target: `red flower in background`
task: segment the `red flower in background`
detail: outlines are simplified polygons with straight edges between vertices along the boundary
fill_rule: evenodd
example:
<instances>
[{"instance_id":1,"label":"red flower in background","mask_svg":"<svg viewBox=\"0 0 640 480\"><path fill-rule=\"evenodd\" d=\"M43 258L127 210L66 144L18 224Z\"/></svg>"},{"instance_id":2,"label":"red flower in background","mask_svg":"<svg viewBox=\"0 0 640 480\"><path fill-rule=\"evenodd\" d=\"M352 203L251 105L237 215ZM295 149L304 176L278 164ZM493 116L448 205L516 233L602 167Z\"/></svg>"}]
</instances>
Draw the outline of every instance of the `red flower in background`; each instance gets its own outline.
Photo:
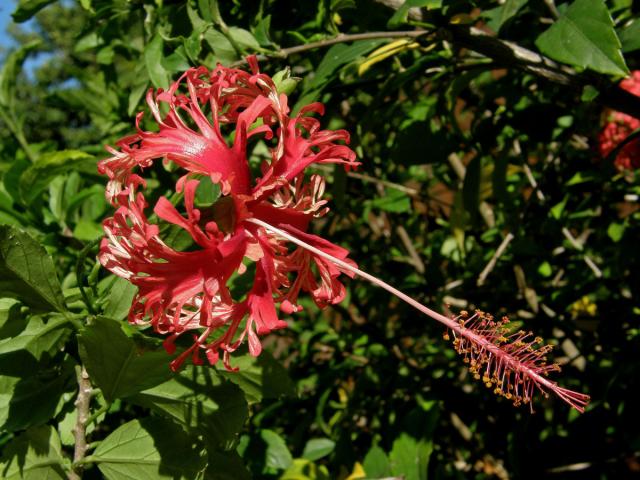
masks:
<instances>
[{"instance_id":1,"label":"red flower in background","mask_svg":"<svg viewBox=\"0 0 640 480\"><path fill-rule=\"evenodd\" d=\"M312 163L342 163L347 168L357 166L354 152L340 142L349 143L348 132L321 130L318 120L305 115L324 112L321 104L310 104L291 117L286 95L279 93L270 77L260 73L254 56L248 59L253 73L219 66L210 72L205 67L190 69L166 91L148 92L147 102L159 127L157 133L140 129L141 113L137 116L137 134L119 140L119 150L108 148L112 156L100 162L99 170L110 178L106 196L117 209L114 216L104 221L105 233L99 257L105 267L139 287L128 317L135 324L151 324L155 331L168 336L164 347L173 354L175 339L186 333L193 334L194 344L171 363L176 370L189 355L194 363L201 363L202 351L213 365L222 353L225 365L230 369L229 354L247 340L251 355L259 355L262 346L258 337L288 325L278 316L278 309L287 314L300 310L296 300L301 290L310 293L317 306L339 303L346 292L338 277L343 270L329 261L300 248L290 251L284 240L249 220L260 220L290 233L344 261L349 252L319 237L306 233L310 220L325 214L324 179L316 174L305 180L304 169ZM148 204L143 192L146 182L134 171L142 171L158 160L176 163L184 172L176 184L176 192L183 195L183 212L162 196L152 208L158 219L186 230L198 247L195 251L177 251L162 241L159 224L151 222L145 213ZM273 143L269 159L262 163L260 176L252 177L246 149L251 137L260 137ZM221 187L222 196L208 208L195 208L195 194L204 175ZM245 273L247 262L255 262L253 285L243 298L233 298L228 285L231 276ZM228 144L221 130L234 134L232 143Z\"/></svg>"},{"instance_id":2,"label":"red flower in background","mask_svg":"<svg viewBox=\"0 0 640 480\"><path fill-rule=\"evenodd\" d=\"M613 111L607 113L608 119L606 124L599 136L599 146L600 154L604 157L608 156L618 145L622 141L634 131L640 127L640 120L634 117L620 112ZM640 168L640 139L635 139L624 146L618 153L615 160L615 165L621 170L634 170ZM637 96L640 96L640 70L632 72L629 78L625 79L620 82L620 87Z\"/></svg>"}]
</instances>

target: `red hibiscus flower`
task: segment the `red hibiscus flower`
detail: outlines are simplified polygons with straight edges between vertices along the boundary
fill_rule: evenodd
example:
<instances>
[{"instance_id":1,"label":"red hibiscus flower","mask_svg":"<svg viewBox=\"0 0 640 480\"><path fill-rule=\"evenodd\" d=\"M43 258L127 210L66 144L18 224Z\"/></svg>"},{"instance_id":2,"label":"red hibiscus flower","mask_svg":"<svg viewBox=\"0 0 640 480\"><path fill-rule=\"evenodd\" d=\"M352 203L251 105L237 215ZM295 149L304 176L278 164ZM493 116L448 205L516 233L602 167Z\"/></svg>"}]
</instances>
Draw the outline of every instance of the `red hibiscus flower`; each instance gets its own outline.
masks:
<instances>
[{"instance_id":1,"label":"red hibiscus flower","mask_svg":"<svg viewBox=\"0 0 640 480\"><path fill-rule=\"evenodd\" d=\"M464 355L477 376L482 369L484 382L516 404L531 403L534 391L552 392L582 412L589 396L564 389L545 377L558 366L545 364L545 355L549 350L523 332L509 333L507 326L480 312L468 317L449 318L431 310L385 282L357 268L345 249L308 232L310 221L327 213L323 177L316 175L305 176L305 168L314 163L339 163L348 169L358 166L346 131L321 130L319 121L308 114L323 114L322 104L304 106L297 115L291 115L286 95L279 93L272 79L259 71L255 57L248 58L252 73L220 66L210 72L203 67L189 70L166 91L150 91L146 98L158 131L144 131L141 126L142 113L136 118L137 134L120 139L116 148L107 148L112 156L99 163L99 172L108 175L107 198L116 208L114 216L103 221L106 237L102 240L99 259L106 268L137 286L138 292L129 311L129 320L136 324L150 324L157 333L166 335L165 348L174 355L176 338L188 334L194 341L171 362L171 368L178 369L189 356L194 364L203 363L203 356L213 365L222 357L225 367L231 369L230 354L246 341L251 355L258 356L262 349L259 337L288 325L279 315L299 312L298 295L307 291L319 308L340 302L345 296L345 288L339 279L341 273L363 278L399 297L426 315L444 324L454 336L455 350ZM143 193L146 181L139 175L159 160L178 167L182 171L170 200L162 195L153 206L153 217L147 216L148 202ZM249 163L250 139L260 139L268 145L268 156L257 169ZM221 197L204 207L197 202L198 189L205 180L220 187ZM174 248L164 232L169 229L183 231L193 243L193 248ZM230 286L241 275L249 276L249 287L239 294Z\"/></svg>"},{"instance_id":2,"label":"red hibiscus flower","mask_svg":"<svg viewBox=\"0 0 640 480\"><path fill-rule=\"evenodd\" d=\"M113 156L102 161L98 169L110 178L106 196L117 209L115 215L104 222L106 236L101 245L100 259L104 266L139 287L128 317L135 324L151 324L156 332L168 335L164 346L173 353L175 340L185 333L193 334L194 344L171 363L176 370L188 356L200 364L202 352L214 364L222 353L225 365L230 368L229 356L245 339L253 356L261 352L259 336L288 325L279 318L278 309L288 314L300 309L296 302L300 291L308 291L318 306L341 302L346 292L338 277L343 270L325 259L300 248L290 251L284 240L249 220L257 219L306 239L307 243L344 260L349 252L319 237L306 233L311 220L326 213L323 178L314 174L306 181L303 170L312 163L343 163L347 169L357 165L354 152L344 145L350 141L347 131L321 131L318 120L306 114L323 112L321 104L312 104L291 117L285 94L279 94L271 78L260 73L254 57L249 59L253 73L219 66L210 72L204 68L190 69L166 91L148 92L147 101L158 127L157 133L141 130L142 113L137 118L138 133L118 141L119 150L109 149ZM152 210L159 219L187 231L199 249L179 252L161 239L159 226L144 213L148 203L143 193L145 182L135 171L143 171L158 160L174 163L184 171L176 184L176 192L182 196L183 213L165 197L159 197ZM269 157L261 166L261 174L253 176L246 153L252 136L273 142ZM204 176L221 187L222 197L208 208L196 208L194 198ZM228 285L232 276L244 274L247 262L255 262L253 285L243 299L234 299ZM233 132L233 142L227 143L222 131Z\"/></svg>"}]
</instances>

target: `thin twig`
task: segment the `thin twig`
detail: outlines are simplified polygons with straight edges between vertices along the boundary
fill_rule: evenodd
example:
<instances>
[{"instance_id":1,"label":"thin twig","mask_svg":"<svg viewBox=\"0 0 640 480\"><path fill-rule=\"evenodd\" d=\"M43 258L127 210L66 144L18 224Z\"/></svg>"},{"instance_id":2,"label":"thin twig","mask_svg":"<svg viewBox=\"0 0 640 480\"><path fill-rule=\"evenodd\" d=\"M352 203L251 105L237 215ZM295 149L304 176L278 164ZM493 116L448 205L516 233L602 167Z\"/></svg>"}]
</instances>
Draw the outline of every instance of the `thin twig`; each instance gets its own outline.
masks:
<instances>
[{"instance_id":1,"label":"thin twig","mask_svg":"<svg viewBox=\"0 0 640 480\"><path fill-rule=\"evenodd\" d=\"M577 240L566 227L562 227L562 233L572 246L575 249L582 252L584 249L584 244ZM601 278L603 274L599 267L595 263L589 255L585 253L583 259L586 264L592 271L597 278Z\"/></svg>"},{"instance_id":2,"label":"thin twig","mask_svg":"<svg viewBox=\"0 0 640 480\"><path fill-rule=\"evenodd\" d=\"M69 480L81 480L84 468L81 462L84 458L88 447L86 435L86 430L90 412L90 405L92 388L89 376L83 365L77 375L78 389L78 395L75 403L77 414L76 423L73 431L75 442L72 471L68 475Z\"/></svg>"},{"instance_id":3,"label":"thin twig","mask_svg":"<svg viewBox=\"0 0 640 480\"><path fill-rule=\"evenodd\" d=\"M370 183L380 184L380 185L400 191L414 197L418 197L420 192L416 189L382 179L379 179L375 177L355 172L348 172L347 175L349 177L359 179L365 182Z\"/></svg>"},{"instance_id":4,"label":"thin twig","mask_svg":"<svg viewBox=\"0 0 640 480\"><path fill-rule=\"evenodd\" d=\"M544 2L552 15L557 20L560 16L559 12L555 4L554 0L544 0Z\"/></svg>"},{"instance_id":5,"label":"thin twig","mask_svg":"<svg viewBox=\"0 0 640 480\"><path fill-rule=\"evenodd\" d=\"M396 233L397 233L410 256L412 263L416 269L420 274L424 274L426 270L424 262L423 262L406 230L401 224L396 227Z\"/></svg>"},{"instance_id":6,"label":"thin twig","mask_svg":"<svg viewBox=\"0 0 640 480\"><path fill-rule=\"evenodd\" d=\"M537 181L536 181L528 164L526 161L523 165L524 172L531 186L534 190L538 198L541 202L545 202L545 198L543 193L538 187Z\"/></svg>"},{"instance_id":7,"label":"thin twig","mask_svg":"<svg viewBox=\"0 0 640 480\"><path fill-rule=\"evenodd\" d=\"M499 246L490 260L482 271L478 277L477 282L477 286L482 286L488 276L492 271L494 269L498 259L503 255L508 246L515 237L510 231L505 237Z\"/></svg>"},{"instance_id":8,"label":"thin twig","mask_svg":"<svg viewBox=\"0 0 640 480\"><path fill-rule=\"evenodd\" d=\"M351 34L340 34L334 37L304 44L281 49L274 53L273 56L281 57L285 58L291 55L304 52L310 50L327 47L335 44L342 43L365 40L384 39L407 38L415 39L433 33L428 30L409 30L407 31L380 31ZM263 56L265 60L267 56ZM262 57L258 56L259 60Z\"/></svg>"}]
</instances>

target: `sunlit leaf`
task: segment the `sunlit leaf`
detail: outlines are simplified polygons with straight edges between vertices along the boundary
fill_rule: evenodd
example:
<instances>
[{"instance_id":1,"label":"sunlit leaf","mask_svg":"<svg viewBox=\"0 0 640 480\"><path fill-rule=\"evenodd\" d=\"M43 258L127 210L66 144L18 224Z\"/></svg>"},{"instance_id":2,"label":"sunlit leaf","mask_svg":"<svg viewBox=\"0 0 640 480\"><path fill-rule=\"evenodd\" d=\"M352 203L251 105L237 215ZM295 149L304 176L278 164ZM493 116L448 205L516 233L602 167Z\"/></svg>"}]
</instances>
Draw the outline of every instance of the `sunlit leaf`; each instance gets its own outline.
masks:
<instances>
[{"instance_id":1,"label":"sunlit leaf","mask_svg":"<svg viewBox=\"0 0 640 480\"><path fill-rule=\"evenodd\" d=\"M53 310L64 311L65 309L61 288L57 278L56 271L52 260L41 245L27 233L14 227L0 226L0 295L17 298L34 309L49 311Z\"/></svg>"},{"instance_id":2,"label":"sunlit leaf","mask_svg":"<svg viewBox=\"0 0 640 480\"><path fill-rule=\"evenodd\" d=\"M624 75L630 73L621 52L621 44L616 34L611 16L603 0L575 0L561 17L546 31L540 35L536 41L536 45L542 53L558 61L583 68L588 68L605 74Z\"/></svg>"},{"instance_id":3,"label":"sunlit leaf","mask_svg":"<svg viewBox=\"0 0 640 480\"><path fill-rule=\"evenodd\" d=\"M203 468L203 460L199 454L199 449L195 441L189 438L183 430L173 423L156 417L130 421L119 427L101 442L91 457L107 480L136 479L192 479L196 477L196 473Z\"/></svg>"}]
</instances>

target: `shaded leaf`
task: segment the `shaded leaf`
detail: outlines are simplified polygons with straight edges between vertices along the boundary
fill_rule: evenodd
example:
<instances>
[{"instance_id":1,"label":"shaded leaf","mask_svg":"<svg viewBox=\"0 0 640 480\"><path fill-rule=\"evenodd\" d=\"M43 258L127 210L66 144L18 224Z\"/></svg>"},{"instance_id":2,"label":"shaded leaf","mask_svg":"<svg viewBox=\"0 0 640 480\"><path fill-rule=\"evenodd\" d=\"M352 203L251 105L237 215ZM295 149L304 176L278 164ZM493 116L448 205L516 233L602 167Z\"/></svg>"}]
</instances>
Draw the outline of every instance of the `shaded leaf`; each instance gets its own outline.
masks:
<instances>
[{"instance_id":1,"label":"shaded leaf","mask_svg":"<svg viewBox=\"0 0 640 480\"><path fill-rule=\"evenodd\" d=\"M234 451L223 452L213 451L209 453L207 469L205 471L204 480L251 480L252 476L245 466L242 458Z\"/></svg>"},{"instance_id":2,"label":"shaded leaf","mask_svg":"<svg viewBox=\"0 0 640 480\"><path fill-rule=\"evenodd\" d=\"M601 73L617 75L625 75L629 73L621 52L621 44L616 34L611 16L603 0L576 0L569 7L563 15L547 30L537 38L536 45L542 53L558 61L579 67L591 69Z\"/></svg>"},{"instance_id":3,"label":"shaded leaf","mask_svg":"<svg viewBox=\"0 0 640 480\"><path fill-rule=\"evenodd\" d=\"M223 445L235 438L236 433L241 429L248 415L247 403L242 392L238 387L223 379L212 369L199 369L193 366L189 366L172 379L153 388L146 390L131 398L131 402L150 408L158 413L169 417L187 427L201 432L207 439L209 443Z\"/></svg>"},{"instance_id":4,"label":"shaded leaf","mask_svg":"<svg viewBox=\"0 0 640 480\"><path fill-rule=\"evenodd\" d=\"M48 5L55 2L57 0L19 0L18 5L16 9L12 14L12 19L17 23L21 23L26 21L33 17L36 13Z\"/></svg>"},{"instance_id":5,"label":"shaded leaf","mask_svg":"<svg viewBox=\"0 0 640 480\"><path fill-rule=\"evenodd\" d=\"M27 325L20 314L20 304L17 300L8 298L0 298L0 340L18 335Z\"/></svg>"},{"instance_id":6,"label":"shaded leaf","mask_svg":"<svg viewBox=\"0 0 640 480\"><path fill-rule=\"evenodd\" d=\"M640 49L640 20L636 19L630 24L626 27L618 32L620 41L622 46L622 52L627 53Z\"/></svg>"},{"instance_id":7,"label":"shaded leaf","mask_svg":"<svg viewBox=\"0 0 640 480\"><path fill-rule=\"evenodd\" d=\"M33 427L15 438L6 446L0 459L0 471L4 480L53 480L57 479L64 480L67 476L63 468L63 458L59 436L53 427L49 426Z\"/></svg>"},{"instance_id":8,"label":"shaded leaf","mask_svg":"<svg viewBox=\"0 0 640 480\"><path fill-rule=\"evenodd\" d=\"M14 227L0 225L0 295L17 298L33 308L46 311L57 310L63 312L65 308L61 289L53 262L51 258L40 244L27 233Z\"/></svg>"},{"instance_id":9,"label":"shaded leaf","mask_svg":"<svg viewBox=\"0 0 640 480\"><path fill-rule=\"evenodd\" d=\"M242 389L250 403L260 402L264 399L275 398L283 396L291 396L295 395L295 387L286 370L280 363L273 359L267 352L263 352L258 358L248 355L240 356L234 358L233 363L235 367L239 368L239 371L229 371L223 370L219 371L220 375L239 386Z\"/></svg>"},{"instance_id":10,"label":"shaded leaf","mask_svg":"<svg viewBox=\"0 0 640 480\"><path fill-rule=\"evenodd\" d=\"M73 362L68 361L47 370L40 369L37 374L26 378L0 376L0 428L4 431L16 431L44 424L52 418L63 394L75 387Z\"/></svg>"},{"instance_id":11,"label":"shaded leaf","mask_svg":"<svg viewBox=\"0 0 640 480\"><path fill-rule=\"evenodd\" d=\"M104 317L98 317L89 325L82 330L78 337L80 354L84 364L93 381L102 391L106 399L110 402L117 398L129 396L166 381L172 374L169 368L167 354L162 350L155 350L148 345L138 343L124 333L118 322Z\"/></svg>"},{"instance_id":12,"label":"shaded leaf","mask_svg":"<svg viewBox=\"0 0 640 480\"><path fill-rule=\"evenodd\" d=\"M326 466L316 464L311 461L304 459L294 459L291 465L279 478L279 480L331 480L336 477L331 476ZM346 478L349 479L364 478L359 476L351 476Z\"/></svg>"},{"instance_id":13,"label":"shaded leaf","mask_svg":"<svg viewBox=\"0 0 640 480\"><path fill-rule=\"evenodd\" d=\"M65 342L71 332L71 326L68 319L60 316L49 319L46 323L36 317L31 317L26 324L26 328L17 336L0 341L0 358L2 362L0 369L0 373L11 375L19 375L23 372L32 372L46 356L53 357Z\"/></svg>"},{"instance_id":14,"label":"shaded leaf","mask_svg":"<svg viewBox=\"0 0 640 480\"><path fill-rule=\"evenodd\" d=\"M409 211L411 207L411 202L409 197L405 193L398 190L389 190L385 196L377 198L367 202L371 207L393 213L404 213Z\"/></svg>"},{"instance_id":15,"label":"shaded leaf","mask_svg":"<svg viewBox=\"0 0 640 480\"><path fill-rule=\"evenodd\" d=\"M339 44L333 45L327 52L315 71L313 76L306 84L303 92L294 109L295 110L317 98L321 90L333 79L336 72L342 67L350 63L373 49L384 42L384 40L365 40L355 42L351 45Z\"/></svg>"},{"instance_id":16,"label":"shaded leaf","mask_svg":"<svg viewBox=\"0 0 640 480\"><path fill-rule=\"evenodd\" d=\"M465 210L470 213L474 218L478 212L478 208L480 201L480 189L482 165L481 157L476 155L469 163L466 168L466 171L463 183L463 202Z\"/></svg>"}]
</instances>

